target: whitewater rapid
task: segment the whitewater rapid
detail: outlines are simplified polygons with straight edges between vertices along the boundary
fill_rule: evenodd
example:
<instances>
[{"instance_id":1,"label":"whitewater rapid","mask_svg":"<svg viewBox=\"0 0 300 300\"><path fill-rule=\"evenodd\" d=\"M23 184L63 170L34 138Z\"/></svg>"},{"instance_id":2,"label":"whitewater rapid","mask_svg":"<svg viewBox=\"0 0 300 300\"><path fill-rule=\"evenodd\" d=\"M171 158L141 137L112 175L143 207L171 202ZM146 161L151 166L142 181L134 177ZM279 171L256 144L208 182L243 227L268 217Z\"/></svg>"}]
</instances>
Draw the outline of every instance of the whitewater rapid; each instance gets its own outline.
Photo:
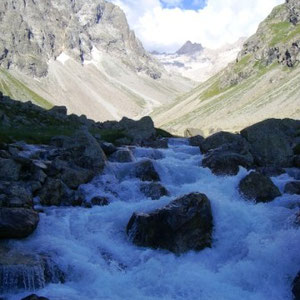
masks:
<instances>
[{"instance_id":1,"label":"whitewater rapid","mask_svg":"<svg viewBox=\"0 0 300 300\"><path fill-rule=\"evenodd\" d=\"M250 172L241 168L238 176L228 177L218 177L212 174L210 170L201 167L202 156L198 147L190 147L185 139L169 139L169 149L156 150L144 148L134 148L133 153L137 161L147 158L152 159L161 179L161 183L170 191L170 196L166 196L157 201L145 197L139 190L140 180L130 176L134 163L109 163L103 175L96 178L90 183L80 188L88 200L97 195L106 196L111 200L111 205L102 207L84 208L56 207L44 208L44 213L40 213L40 222L34 234L25 240L7 242L10 247L29 253L48 253L66 274L66 282L62 284L49 284L45 288L35 291L38 295L47 297L51 300L147 300L181 300L185 299L218 300L283 300L292 299L291 284L300 269L300 230L295 224L295 216L299 210L299 196L285 194L270 203L255 204L242 198L237 191L238 182ZM133 212L147 212L164 206L177 197L192 192L206 193L211 202L214 220L213 247L197 253L191 252L178 256L163 250L155 250L137 247L130 242L126 234L126 226ZM285 174L272 179L283 193L284 184L292 178ZM6 295L8 300L18 300L31 293L27 291L22 293Z\"/></svg>"}]
</instances>

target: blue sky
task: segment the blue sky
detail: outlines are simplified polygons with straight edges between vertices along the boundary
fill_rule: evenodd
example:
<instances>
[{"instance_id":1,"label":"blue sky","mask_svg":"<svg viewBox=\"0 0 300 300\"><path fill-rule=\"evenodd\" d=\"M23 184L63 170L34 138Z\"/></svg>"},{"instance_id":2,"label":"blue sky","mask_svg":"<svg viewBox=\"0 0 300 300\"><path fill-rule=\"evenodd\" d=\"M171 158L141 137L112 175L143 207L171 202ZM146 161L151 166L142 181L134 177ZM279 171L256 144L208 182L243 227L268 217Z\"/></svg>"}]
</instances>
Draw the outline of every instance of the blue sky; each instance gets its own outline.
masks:
<instances>
[{"instance_id":1,"label":"blue sky","mask_svg":"<svg viewBox=\"0 0 300 300\"><path fill-rule=\"evenodd\" d=\"M120 6L126 14L130 26L135 32L137 36L142 42L145 48L150 51L155 50L172 53L176 51L188 40L199 43L208 48L217 48L222 46L227 43L234 43L241 37L248 37L255 33L260 22L265 19L274 7L279 4L281 4L286 0L138 0L109 0Z\"/></svg>"},{"instance_id":2,"label":"blue sky","mask_svg":"<svg viewBox=\"0 0 300 300\"><path fill-rule=\"evenodd\" d=\"M177 7L186 10L198 10L204 8L206 4L206 0L165 0L160 0L161 3L164 8L173 8Z\"/></svg>"}]
</instances>

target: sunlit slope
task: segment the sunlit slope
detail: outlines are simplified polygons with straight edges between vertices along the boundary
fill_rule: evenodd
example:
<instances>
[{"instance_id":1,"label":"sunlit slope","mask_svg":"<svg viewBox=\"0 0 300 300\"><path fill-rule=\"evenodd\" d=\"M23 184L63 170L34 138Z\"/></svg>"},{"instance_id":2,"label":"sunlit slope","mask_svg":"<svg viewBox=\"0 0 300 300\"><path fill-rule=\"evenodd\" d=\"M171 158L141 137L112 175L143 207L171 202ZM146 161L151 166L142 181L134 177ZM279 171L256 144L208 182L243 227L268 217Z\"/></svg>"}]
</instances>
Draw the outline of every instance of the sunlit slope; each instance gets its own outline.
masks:
<instances>
[{"instance_id":1,"label":"sunlit slope","mask_svg":"<svg viewBox=\"0 0 300 300\"><path fill-rule=\"evenodd\" d=\"M166 106L156 111L153 115L156 125L181 134L188 128L197 128L202 130L204 134L220 129L232 131L236 131L248 125L270 117L282 117L300 118L300 27L299 20L294 15L299 11L300 3L296 1L288 1L290 2L276 7L265 21L261 23L256 34L247 40L236 61L215 76L185 95L177 99L174 105Z\"/></svg>"},{"instance_id":2,"label":"sunlit slope","mask_svg":"<svg viewBox=\"0 0 300 300\"><path fill-rule=\"evenodd\" d=\"M39 95L29 88L23 83L10 74L10 73L2 68L0 68L0 90L3 94L12 98L13 99L18 99L29 100L38 105L44 108L48 109L52 107L53 105L47 100Z\"/></svg>"}]
</instances>

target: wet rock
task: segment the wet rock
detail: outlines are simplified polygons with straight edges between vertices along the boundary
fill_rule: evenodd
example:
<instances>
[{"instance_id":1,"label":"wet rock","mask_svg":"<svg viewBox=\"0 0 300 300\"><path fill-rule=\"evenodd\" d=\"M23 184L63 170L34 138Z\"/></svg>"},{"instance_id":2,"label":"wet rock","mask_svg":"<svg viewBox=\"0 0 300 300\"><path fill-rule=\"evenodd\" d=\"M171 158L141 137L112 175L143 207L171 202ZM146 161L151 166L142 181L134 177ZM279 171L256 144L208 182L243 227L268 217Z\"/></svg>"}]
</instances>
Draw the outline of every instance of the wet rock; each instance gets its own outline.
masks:
<instances>
[{"instance_id":1,"label":"wet rock","mask_svg":"<svg viewBox=\"0 0 300 300\"><path fill-rule=\"evenodd\" d=\"M198 193L193 193L177 199L176 199L164 208L156 210L147 214L143 213L134 213L131 218L127 226L127 233L134 244L145 247L166 249L177 254L183 253L190 250L198 251L211 246L211 239L213 224L210 202L206 195Z\"/></svg>"},{"instance_id":2,"label":"wet rock","mask_svg":"<svg viewBox=\"0 0 300 300\"><path fill-rule=\"evenodd\" d=\"M50 206L58 206L62 204L66 199L64 199L69 197L68 190L67 186L59 179L47 178L47 179L41 190L39 191L38 195L40 199L41 204L43 205Z\"/></svg>"},{"instance_id":3,"label":"wet rock","mask_svg":"<svg viewBox=\"0 0 300 300\"><path fill-rule=\"evenodd\" d=\"M49 113L56 114L64 116L68 115L67 114L67 108L64 106L56 106L52 107L49 111Z\"/></svg>"},{"instance_id":4,"label":"wet rock","mask_svg":"<svg viewBox=\"0 0 300 300\"><path fill-rule=\"evenodd\" d=\"M13 180L17 181L19 178L20 174L21 166L13 160L11 159L6 159L0 158L0 180Z\"/></svg>"},{"instance_id":5,"label":"wet rock","mask_svg":"<svg viewBox=\"0 0 300 300\"><path fill-rule=\"evenodd\" d=\"M129 149L120 149L113 153L109 158L110 161L115 162L125 163L128 162L133 162L135 159L132 153Z\"/></svg>"},{"instance_id":6,"label":"wet rock","mask_svg":"<svg viewBox=\"0 0 300 300\"><path fill-rule=\"evenodd\" d=\"M96 172L102 171L105 165L106 157L103 151L98 143L94 137L86 131L78 131L72 138L70 143L66 143L64 146L66 149L66 153L69 158L76 164L80 167L92 170Z\"/></svg>"},{"instance_id":7,"label":"wet rock","mask_svg":"<svg viewBox=\"0 0 300 300\"><path fill-rule=\"evenodd\" d=\"M135 176L141 180L142 181L160 181L160 179L159 175L155 169L153 164L152 161L148 160L144 160L137 163L135 167Z\"/></svg>"},{"instance_id":8,"label":"wet rock","mask_svg":"<svg viewBox=\"0 0 300 300\"><path fill-rule=\"evenodd\" d=\"M292 292L294 296L294 300L300 300L300 271L297 276L294 280L292 286Z\"/></svg>"},{"instance_id":9,"label":"wet rock","mask_svg":"<svg viewBox=\"0 0 300 300\"><path fill-rule=\"evenodd\" d=\"M296 180L300 180L300 168L289 168L285 169L287 174L291 177L295 179Z\"/></svg>"},{"instance_id":10,"label":"wet rock","mask_svg":"<svg viewBox=\"0 0 300 300\"><path fill-rule=\"evenodd\" d=\"M91 181L95 175L92 171L85 169L77 167L78 168L68 168L68 167L63 169L60 177L63 182L70 188L73 189L77 189L81 184L85 184Z\"/></svg>"},{"instance_id":11,"label":"wet rock","mask_svg":"<svg viewBox=\"0 0 300 300\"><path fill-rule=\"evenodd\" d=\"M145 196L150 198L153 200L157 200L164 196L170 195L169 194L166 188L159 183L155 183L153 182L151 183L145 183L141 184L140 189L140 190Z\"/></svg>"},{"instance_id":12,"label":"wet rock","mask_svg":"<svg viewBox=\"0 0 300 300\"><path fill-rule=\"evenodd\" d=\"M105 154L108 156L112 155L113 153L117 151L117 147L116 147L111 143L103 142L102 144L101 142L101 147Z\"/></svg>"},{"instance_id":13,"label":"wet rock","mask_svg":"<svg viewBox=\"0 0 300 300\"><path fill-rule=\"evenodd\" d=\"M102 197L98 196L91 199L91 204L94 206L105 206L109 205L109 201L106 197Z\"/></svg>"},{"instance_id":14,"label":"wet rock","mask_svg":"<svg viewBox=\"0 0 300 300\"><path fill-rule=\"evenodd\" d=\"M57 179L61 179L69 188L74 189L78 189L79 185L84 184L88 182L94 177L95 173L93 171L79 167L78 166L74 164L57 158L51 164L47 172L48 175Z\"/></svg>"},{"instance_id":15,"label":"wet rock","mask_svg":"<svg viewBox=\"0 0 300 300\"><path fill-rule=\"evenodd\" d=\"M35 230L37 226L39 221L39 217L38 213L31 209L21 208L6 208L2 207L0 210L0 239L6 238L4 239L19 238L24 238L28 236Z\"/></svg>"},{"instance_id":16,"label":"wet rock","mask_svg":"<svg viewBox=\"0 0 300 300\"><path fill-rule=\"evenodd\" d=\"M251 148L251 152L255 160L255 163L259 166L290 167L293 163L293 141L296 136L296 132L300 127L300 121L288 119L281 120L277 119L268 119L244 129L241 131L241 135L250 143Z\"/></svg>"},{"instance_id":17,"label":"wet rock","mask_svg":"<svg viewBox=\"0 0 300 300\"><path fill-rule=\"evenodd\" d=\"M243 139L240 135L221 131L210 136L203 141L201 142L200 147L201 150L204 154L211 150L218 148L223 145L228 144L239 142L240 144Z\"/></svg>"},{"instance_id":18,"label":"wet rock","mask_svg":"<svg viewBox=\"0 0 300 300\"><path fill-rule=\"evenodd\" d=\"M284 193L291 194L295 194L300 195L300 181L292 181L294 182L290 182L286 184L284 189Z\"/></svg>"},{"instance_id":19,"label":"wet rock","mask_svg":"<svg viewBox=\"0 0 300 300\"><path fill-rule=\"evenodd\" d=\"M294 155L293 165L298 168L300 168L300 155L296 155L295 157Z\"/></svg>"},{"instance_id":20,"label":"wet rock","mask_svg":"<svg viewBox=\"0 0 300 300\"><path fill-rule=\"evenodd\" d=\"M168 147L168 140L166 139L152 139L154 140L150 140L144 141L142 142L142 146L145 147L157 149L167 149Z\"/></svg>"},{"instance_id":21,"label":"wet rock","mask_svg":"<svg viewBox=\"0 0 300 300\"><path fill-rule=\"evenodd\" d=\"M204 137L200 135L195 135L197 136L190 137L189 139L189 143L191 146L200 147L201 149L201 146L205 139Z\"/></svg>"},{"instance_id":22,"label":"wet rock","mask_svg":"<svg viewBox=\"0 0 300 300\"><path fill-rule=\"evenodd\" d=\"M203 167L208 167L216 175L228 175L230 176L237 175L239 171L239 167L241 166L248 169L253 165L253 158L246 144L242 142L237 142L230 144L226 144L216 149L209 151L205 156L202 162Z\"/></svg>"},{"instance_id":23,"label":"wet rock","mask_svg":"<svg viewBox=\"0 0 300 300\"><path fill-rule=\"evenodd\" d=\"M129 119L125 117L119 122L119 126L123 129L126 130L126 135L132 140L133 144L140 144L144 141L151 140L155 138L156 132L153 121L150 117L147 116L137 121L134 121Z\"/></svg>"},{"instance_id":24,"label":"wet rock","mask_svg":"<svg viewBox=\"0 0 300 300\"><path fill-rule=\"evenodd\" d=\"M32 291L44 288L47 283L63 283L65 280L65 275L48 255L36 255L19 252L15 250L9 250L2 247L0 250L1 257L0 258L0 292L15 292L18 290L23 290Z\"/></svg>"},{"instance_id":25,"label":"wet rock","mask_svg":"<svg viewBox=\"0 0 300 300\"><path fill-rule=\"evenodd\" d=\"M56 137L52 139L51 143L56 146L62 148L61 151L60 159L64 161L72 162L81 168L88 169L95 172L101 172L105 166L106 158L104 153L96 139L86 130L80 130L71 137Z\"/></svg>"},{"instance_id":26,"label":"wet rock","mask_svg":"<svg viewBox=\"0 0 300 300\"><path fill-rule=\"evenodd\" d=\"M252 172L240 181L239 186L239 190L242 196L250 200L251 199L257 202L270 202L275 198L281 196L279 189L275 186L271 179L258 172Z\"/></svg>"},{"instance_id":27,"label":"wet rock","mask_svg":"<svg viewBox=\"0 0 300 300\"><path fill-rule=\"evenodd\" d=\"M287 172L282 168L276 167L258 167L257 169L256 167L256 171L266 176L271 177L276 177L281 175Z\"/></svg>"},{"instance_id":28,"label":"wet rock","mask_svg":"<svg viewBox=\"0 0 300 300\"><path fill-rule=\"evenodd\" d=\"M23 186L23 183L19 182L0 182L0 194L2 194L2 200L0 204L0 207L22 207L31 208L33 204L33 198L31 192Z\"/></svg>"},{"instance_id":29,"label":"wet rock","mask_svg":"<svg viewBox=\"0 0 300 300\"><path fill-rule=\"evenodd\" d=\"M21 299L22 300L49 300L49 299L45 297L41 297L35 294L32 294L26 297Z\"/></svg>"}]
</instances>

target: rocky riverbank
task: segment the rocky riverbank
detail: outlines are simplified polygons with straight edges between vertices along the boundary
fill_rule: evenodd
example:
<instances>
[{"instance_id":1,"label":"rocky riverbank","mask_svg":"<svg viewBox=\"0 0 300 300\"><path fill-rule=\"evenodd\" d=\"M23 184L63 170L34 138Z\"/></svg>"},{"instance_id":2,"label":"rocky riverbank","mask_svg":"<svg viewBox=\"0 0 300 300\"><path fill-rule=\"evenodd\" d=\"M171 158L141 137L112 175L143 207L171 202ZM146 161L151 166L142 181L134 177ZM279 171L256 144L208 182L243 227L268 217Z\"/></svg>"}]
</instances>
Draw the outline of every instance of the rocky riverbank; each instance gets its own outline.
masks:
<instances>
[{"instance_id":1,"label":"rocky riverbank","mask_svg":"<svg viewBox=\"0 0 300 300\"><path fill-rule=\"evenodd\" d=\"M1 247L0 278L1 283L0 291L4 292L20 289L31 290L43 288L49 283L62 283L68 280L68 270L62 268L46 253L24 253L10 247L10 240L27 238L38 228L40 217L50 207L90 209L94 207L111 206L115 198L124 200L114 189L113 184L122 184L123 178L138 185L137 190L138 196L159 203L160 199L171 199L164 204L146 212L134 211L128 216L124 236L128 236L129 241L139 247L147 247L151 249L164 249L179 255L192 250L198 252L208 248L214 248L217 219L211 206L215 200L202 192L204 188L200 186L192 192L181 195L174 192L163 179L165 175L155 162L164 159L168 152L167 134L154 128L152 120L146 117L139 121L133 121L125 118L119 122L97 123L83 116L67 115L66 107L55 107L48 111L42 109L30 103L21 103L2 97L0 104L1 133L0 156L0 237L8 246ZM211 176L225 181L240 174L241 168L245 171L236 186L236 192L245 202L256 203L268 203L284 194L299 196L300 162L300 121L285 119L270 119L246 128L239 134L219 132L205 139L200 136L189 138L190 148L183 151L202 152L201 162L191 165L192 169L211 170ZM95 179L105 181L101 187L104 192L87 196L86 189ZM280 189L271 178L285 174L291 179ZM123 262L118 262L108 253L103 251L106 262L112 261L122 269L126 268ZM104 179L110 169L117 181L113 183ZM294 280L293 293L298 297L298 280ZM176 173L170 174L171 178L179 176L180 169L175 169ZM28 299L45 299L32 295ZM24 268L30 272L23 273Z\"/></svg>"}]
</instances>

